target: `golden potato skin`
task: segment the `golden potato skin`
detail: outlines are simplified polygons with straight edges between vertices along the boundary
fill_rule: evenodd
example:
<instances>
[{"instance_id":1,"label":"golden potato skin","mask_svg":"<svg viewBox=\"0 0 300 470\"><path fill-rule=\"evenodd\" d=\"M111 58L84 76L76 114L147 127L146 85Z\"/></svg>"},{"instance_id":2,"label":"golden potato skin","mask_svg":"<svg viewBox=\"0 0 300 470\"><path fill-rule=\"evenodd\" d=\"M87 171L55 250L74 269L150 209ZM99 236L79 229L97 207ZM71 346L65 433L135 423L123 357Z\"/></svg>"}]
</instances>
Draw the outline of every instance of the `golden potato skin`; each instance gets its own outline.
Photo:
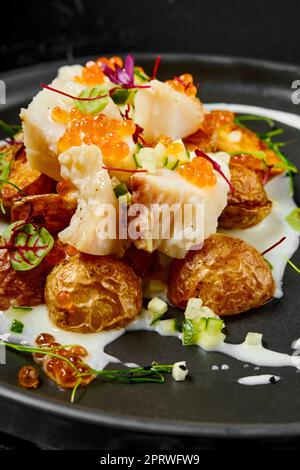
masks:
<instances>
[{"instance_id":1,"label":"golden potato skin","mask_svg":"<svg viewBox=\"0 0 300 470\"><path fill-rule=\"evenodd\" d=\"M58 327L75 332L88 333L124 327L140 313L142 306L142 293L140 280L129 266L111 256L93 256L80 253L69 258L56 266L47 277L45 292L45 299L49 312L50 318ZM62 305L59 294L67 293L71 302L67 305Z\"/></svg>"},{"instance_id":2,"label":"golden potato skin","mask_svg":"<svg viewBox=\"0 0 300 470\"><path fill-rule=\"evenodd\" d=\"M13 202L11 210L11 223L20 220L24 220L29 216L35 218L42 218L42 224L52 235L56 236L61 231L69 225L71 218L75 212L76 208L76 204L73 208L68 207L63 198L58 194L43 194L39 195L27 196Z\"/></svg>"},{"instance_id":3,"label":"golden potato skin","mask_svg":"<svg viewBox=\"0 0 300 470\"><path fill-rule=\"evenodd\" d=\"M36 267L34 269L26 271L17 271L12 268L7 250L0 250L0 309L5 310L13 306L34 306L44 302L44 290L47 274L51 271L52 266L48 264L46 258Z\"/></svg>"},{"instance_id":4,"label":"golden potato skin","mask_svg":"<svg viewBox=\"0 0 300 470\"><path fill-rule=\"evenodd\" d=\"M272 203L268 198L263 185L259 176L256 172L240 164L230 163L231 182L235 191L228 194L228 202L219 219L219 226L228 229L233 229L237 228L242 229L256 225L270 213L272 208Z\"/></svg>"},{"instance_id":5,"label":"golden potato skin","mask_svg":"<svg viewBox=\"0 0 300 470\"><path fill-rule=\"evenodd\" d=\"M220 234L216 234L209 237L205 242L201 250L190 251L183 260L173 260L170 271L168 296L172 304L180 308L185 308L189 298L200 297L205 305L211 308L216 314L223 316L237 314L262 305L272 298L275 286L269 265L258 251L240 239Z\"/></svg>"},{"instance_id":6,"label":"golden potato skin","mask_svg":"<svg viewBox=\"0 0 300 470\"><path fill-rule=\"evenodd\" d=\"M25 195L30 196L28 195L42 194L55 192L55 181L38 171L31 168L26 158L25 152L22 152L16 159L12 161L10 172L8 176L8 180L18 186L22 190ZM9 210L14 201L20 197L20 193L16 188L9 184L4 184L1 190L1 199L5 209Z\"/></svg>"}]
</instances>

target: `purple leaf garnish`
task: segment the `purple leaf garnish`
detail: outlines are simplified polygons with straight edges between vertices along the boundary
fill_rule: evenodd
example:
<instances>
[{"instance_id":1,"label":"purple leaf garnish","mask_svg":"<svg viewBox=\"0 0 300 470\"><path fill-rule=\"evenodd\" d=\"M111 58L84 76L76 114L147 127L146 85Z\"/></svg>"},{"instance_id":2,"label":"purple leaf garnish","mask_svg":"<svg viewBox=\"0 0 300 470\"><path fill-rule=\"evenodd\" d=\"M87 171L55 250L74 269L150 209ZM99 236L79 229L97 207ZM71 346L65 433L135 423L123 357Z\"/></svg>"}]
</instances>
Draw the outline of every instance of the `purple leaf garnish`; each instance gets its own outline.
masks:
<instances>
[{"instance_id":1,"label":"purple leaf garnish","mask_svg":"<svg viewBox=\"0 0 300 470\"><path fill-rule=\"evenodd\" d=\"M128 55L125 60L124 69L115 64L115 69L112 69L108 64L104 63L101 64L101 68L104 74L108 77L111 82L124 88L149 88L151 85L138 85L134 83L134 60L132 56Z\"/></svg>"}]
</instances>

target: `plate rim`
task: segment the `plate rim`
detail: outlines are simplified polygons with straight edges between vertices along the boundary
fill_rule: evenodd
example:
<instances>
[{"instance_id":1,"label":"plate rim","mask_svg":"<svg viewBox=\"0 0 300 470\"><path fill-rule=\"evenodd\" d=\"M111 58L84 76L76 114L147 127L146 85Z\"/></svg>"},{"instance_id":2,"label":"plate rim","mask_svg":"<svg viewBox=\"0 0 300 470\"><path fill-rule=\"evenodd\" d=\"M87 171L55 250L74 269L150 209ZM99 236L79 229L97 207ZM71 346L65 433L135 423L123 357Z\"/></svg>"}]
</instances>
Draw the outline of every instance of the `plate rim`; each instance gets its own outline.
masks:
<instances>
[{"instance_id":1,"label":"plate rim","mask_svg":"<svg viewBox=\"0 0 300 470\"><path fill-rule=\"evenodd\" d=\"M0 397L24 406L71 421L126 430L157 434L163 434L212 438L213 437L225 439L238 438L242 439L251 438L260 439L276 437L296 437L300 435L300 422L274 423L255 423L251 424L231 423L212 423L206 422L200 423L194 422L174 421L162 419L140 418L100 411L96 412L79 404L61 402L51 397L41 396L29 391L18 389L18 385L14 386L0 380ZM238 56L210 54L184 53L162 53L163 58L167 61L194 60L194 61L236 65L264 69L275 70L280 72L300 74L300 65L290 63ZM0 73L0 80L12 80L20 75L30 76L34 73L46 71L53 67L58 67L88 60L94 56L84 56L39 63L30 66L12 69ZM140 60L156 58L158 54L141 52L133 55ZM125 52L113 54L124 56Z\"/></svg>"}]
</instances>

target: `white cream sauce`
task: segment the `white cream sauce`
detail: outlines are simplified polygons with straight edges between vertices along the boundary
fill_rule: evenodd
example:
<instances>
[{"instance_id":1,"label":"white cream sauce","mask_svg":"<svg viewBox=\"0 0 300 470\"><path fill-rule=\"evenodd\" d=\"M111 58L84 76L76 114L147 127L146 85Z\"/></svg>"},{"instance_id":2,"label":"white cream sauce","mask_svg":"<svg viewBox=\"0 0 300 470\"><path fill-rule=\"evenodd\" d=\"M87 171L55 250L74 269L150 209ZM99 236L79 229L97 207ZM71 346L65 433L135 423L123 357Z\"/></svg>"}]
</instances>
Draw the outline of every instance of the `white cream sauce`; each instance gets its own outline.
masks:
<instances>
[{"instance_id":1,"label":"white cream sauce","mask_svg":"<svg viewBox=\"0 0 300 470\"><path fill-rule=\"evenodd\" d=\"M33 345L37 336L42 332L52 334L60 344L79 344L85 347L89 353L87 363L97 369L102 369L110 362L120 362L104 352L105 347L127 331L138 330L143 330L160 332L158 326L151 326L145 315L141 315L139 319L131 323L126 329L90 334L82 334L63 331L52 324L49 319L46 306L42 305L34 308L29 312L8 311L0 313L0 339L27 343ZM273 273L276 283L276 296L282 296L281 281L286 263L286 258L290 258L299 245L298 232L293 231L285 220L285 216L289 214L296 206L292 198L289 194L289 183L286 176L278 176L266 185L268 196L274 201L272 212L264 221L251 229L227 231L232 235L236 236L250 243L261 252L279 240L283 235L288 239L265 257L273 264ZM238 344L221 343L214 351L222 353L241 361L250 363L259 366L270 366L274 367L287 366L300 368L300 356L280 353L266 349L262 345L251 346L244 343ZM236 112L243 112L266 116L296 128L300 129L300 117L295 115L278 111L244 105L213 104L205 106L209 109L229 109ZM10 328L13 319L19 319L25 325L22 335L10 334ZM1 231L8 225L0 221L0 229ZM171 334L181 339L179 332ZM297 345L300 349L300 339Z\"/></svg>"},{"instance_id":2,"label":"white cream sauce","mask_svg":"<svg viewBox=\"0 0 300 470\"><path fill-rule=\"evenodd\" d=\"M243 385L250 385L250 386L254 385L258 385L271 384L277 382L282 379L281 378L281 377L268 374L267 374L262 375L250 376L238 379L238 383L242 384Z\"/></svg>"}]
</instances>

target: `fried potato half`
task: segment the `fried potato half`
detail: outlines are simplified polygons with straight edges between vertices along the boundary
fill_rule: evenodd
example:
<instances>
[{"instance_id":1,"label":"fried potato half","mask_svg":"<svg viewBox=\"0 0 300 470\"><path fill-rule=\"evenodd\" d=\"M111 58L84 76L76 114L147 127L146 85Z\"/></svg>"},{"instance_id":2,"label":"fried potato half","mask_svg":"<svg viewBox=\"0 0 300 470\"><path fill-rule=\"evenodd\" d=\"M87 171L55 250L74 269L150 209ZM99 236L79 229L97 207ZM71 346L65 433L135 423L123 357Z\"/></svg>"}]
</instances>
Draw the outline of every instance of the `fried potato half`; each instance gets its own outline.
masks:
<instances>
[{"instance_id":1,"label":"fried potato half","mask_svg":"<svg viewBox=\"0 0 300 470\"><path fill-rule=\"evenodd\" d=\"M67 330L84 333L88 333L124 327L140 313L142 306L142 293L140 280L129 266L111 256L98 256L79 254L69 258L56 266L47 277L45 292L45 298L51 320L59 327Z\"/></svg>"},{"instance_id":2,"label":"fried potato half","mask_svg":"<svg viewBox=\"0 0 300 470\"><path fill-rule=\"evenodd\" d=\"M243 229L256 225L268 215L270 214L272 207L272 203L268 198L260 178L256 172L240 164L232 162L230 164L231 182L235 191L228 194L228 202L220 217L218 222L220 227L228 229L232 229L236 228Z\"/></svg>"},{"instance_id":3,"label":"fried potato half","mask_svg":"<svg viewBox=\"0 0 300 470\"><path fill-rule=\"evenodd\" d=\"M56 184L54 180L36 170L32 169L27 161L25 151L21 152L16 151L15 154L11 151L8 158L12 159L7 179L16 186L26 195L35 195L55 192L55 186ZM1 200L5 209L10 209L13 201L20 197L20 192L17 188L10 184L3 184L1 191Z\"/></svg>"},{"instance_id":4,"label":"fried potato half","mask_svg":"<svg viewBox=\"0 0 300 470\"><path fill-rule=\"evenodd\" d=\"M235 114L229 111L223 110L214 110L205 114L201 127L193 134L185 138L184 142L190 150L198 148L205 152L210 152L223 151L228 153L240 163L246 167L255 171L259 174L262 179L266 176L270 178L283 172L282 168L278 167L281 162L280 158L261 140L257 134L249 129L238 126L235 122Z\"/></svg>"},{"instance_id":5,"label":"fried potato half","mask_svg":"<svg viewBox=\"0 0 300 470\"><path fill-rule=\"evenodd\" d=\"M51 234L55 235L69 225L71 218L75 212L76 206L72 208L68 205L66 205L63 198L57 194L45 194L41 195L27 196L15 201L11 209L11 221L14 222L18 220L25 220L28 216L42 220L42 224Z\"/></svg>"},{"instance_id":6,"label":"fried potato half","mask_svg":"<svg viewBox=\"0 0 300 470\"><path fill-rule=\"evenodd\" d=\"M216 314L223 316L237 314L262 305L272 298L275 286L270 267L259 252L242 240L221 234L216 234L209 237L205 242L201 250L190 251L183 260L173 260L170 271L168 296L172 304L180 308L185 308L189 298L200 297L205 305L213 309Z\"/></svg>"},{"instance_id":7,"label":"fried potato half","mask_svg":"<svg viewBox=\"0 0 300 470\"><path fill-rule=\"evenodd\" d=\"M45 259L34 269L26 271L17 271L12 268L7 250L0 250L0 309L5 310L13 306L33 306L43 303L44 299L44 288L47 275L52 268Z\"/></svg>"}]
</instances>

